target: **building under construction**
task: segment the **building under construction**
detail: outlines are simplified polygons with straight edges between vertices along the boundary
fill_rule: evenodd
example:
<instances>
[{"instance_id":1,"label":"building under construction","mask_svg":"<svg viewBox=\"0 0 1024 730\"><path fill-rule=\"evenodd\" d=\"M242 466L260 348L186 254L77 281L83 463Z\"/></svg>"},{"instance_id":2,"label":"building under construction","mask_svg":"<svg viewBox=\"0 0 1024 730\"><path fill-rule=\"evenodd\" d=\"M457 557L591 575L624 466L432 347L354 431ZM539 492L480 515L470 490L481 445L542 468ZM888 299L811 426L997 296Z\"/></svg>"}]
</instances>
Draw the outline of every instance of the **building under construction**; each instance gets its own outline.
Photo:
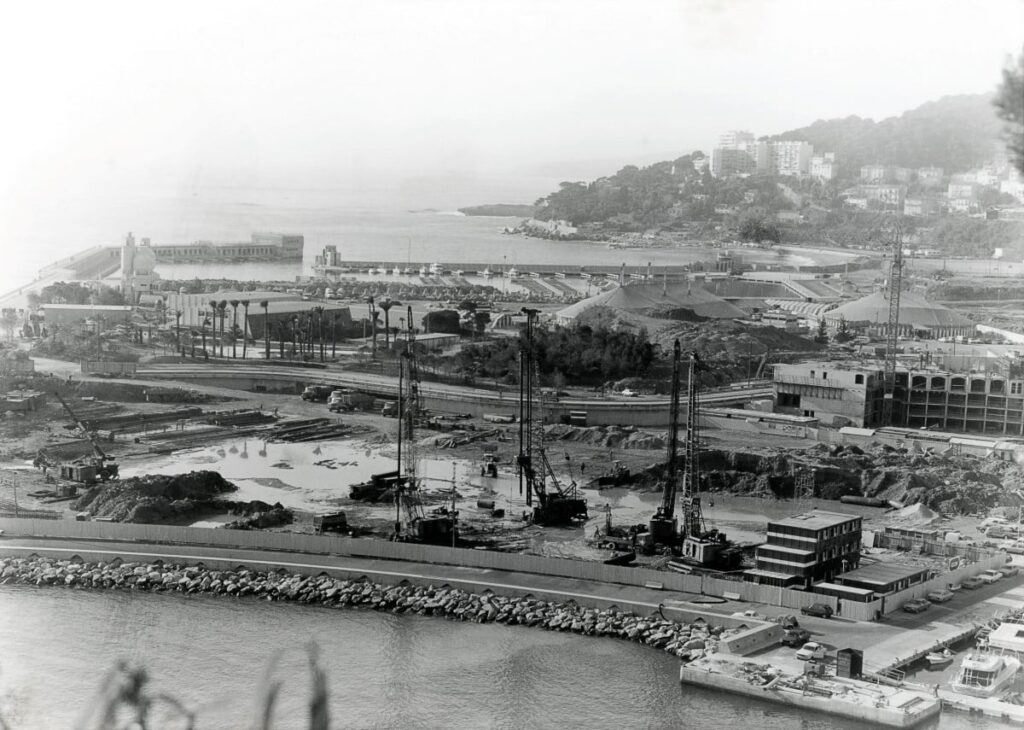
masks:
<instances>
[{"instance_id":1,"label":"building under construction","mask_svg":"<svg viewBox=\"0 0 1024 730\"><path fill-rule=\"evenodd\" d=\"M887 425L1015 436L1024 436L1024 375L1012 367L1001 371L955 371L926 364L915 367L897 365L893 390L891 423L885 423L883 411L884 391L884 372L881 362L815 362L775 365L773 376L777 412L816 418L821 424L834 427L850 426L871 427Z\"/></svg>"}]
</instances>

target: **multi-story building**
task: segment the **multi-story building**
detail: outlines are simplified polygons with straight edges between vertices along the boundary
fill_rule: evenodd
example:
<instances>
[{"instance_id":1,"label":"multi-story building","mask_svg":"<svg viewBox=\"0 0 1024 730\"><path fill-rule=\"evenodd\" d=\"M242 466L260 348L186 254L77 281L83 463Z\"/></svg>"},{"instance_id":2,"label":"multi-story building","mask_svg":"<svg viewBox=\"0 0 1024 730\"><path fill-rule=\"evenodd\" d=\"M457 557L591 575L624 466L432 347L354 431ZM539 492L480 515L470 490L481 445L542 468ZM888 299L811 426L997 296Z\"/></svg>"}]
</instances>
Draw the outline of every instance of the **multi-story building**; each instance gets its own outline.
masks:
<instances>
[{"instance_id":1,"label":"multi-story building","mask_svg":"<svg viewBox=\"0 0 1024 730\"><path fill-rule=\"evenodd\" d=\"M903 199L904 189L902 186L893 184L872 184L868 185L861 185L860 190L864 196L870 201L880 202L884 205L899 205Z\"/></svg>"},{"instance_id":2,"label":"multi-story building","mask_svg":"<svg viewBox=\"0 0 1024 730\"><path fill-rule=\"evenodd\" d=\"M910 168L898 167L891 167L890 172L891 178L897 182L904 183L909 183L914 175L914 171Z\"/></svg>"},{"instance_id":3,"label":"multi-story building","mask_svg":"<svg viewBox=\"0 0 1024 730\"><path fill-rule=\"evenodd\" d=\"M755 143L756 139L754 134L745 130L732 130L723 134L719 139L718 147L725 149L737 149L746 150Z\"/></svg>"},{"instance_id":4,"label":"multi-story building","mask_svg":"<svg viewBox=\"0 0 1024 730\"><path fill-rule=\"evenodd\" d=\"M878 183L885 182L889 176L889 169L884 165L880 164L862 165L860 172L860 179L865 182L872 183Z\"/></svg>"},{"instance_id":5,"label":"multi-story building","mask_svg":"<svg viewBox=\"0 0 1024 730\"><path fill-rule=\"evenodd\" d=\"M748 175L756 169L754 156L745 150L730 148L714 148L711 155L711 174L715 177L727 177L735 175Z\"/></svg>"},{"instance_id":6,"label":"multi-story building","mask_svg":"<svg viewBox=\"0 0 1024 730\"><path fill-rule=\"evenodd\" d=\"M925 187L932 188L936 188L941 187L944 177L944 169L936 167L922 167L917 170L917 177L918 183Z\"/></svg>"},{"instance_id":7,"label":"multi-story building","mask_svg":"<svg viewBox=\"0 0 1024 730\"><path fill-rule=\"evenodd\" d=\"M921 216L932 215L938 212L938 204L933 198L927 197L920 197L918 198L906 198L903 203L903 213L907 216Z\"/></svg>"},{"instance_id":8,"label":"multi-story building","mask_svg":"<svg viewBox=\"0 0 1024 730\"><path fill-rule=\"evenodd\" d=\"M813 154L813 146L805 141L782 141L758 142L755 157L758 171L771 173L784 176L801 176L809 173L811 161Z\"/></svg>"},{"instance_id":9,"label":"multi-story building","mask_svg":"<svg viewBox=\"0 0 1024 730\"><path fill-rule=\"evenodd\" d=\"M774 370L777 410L784 413L815 417L824 424L866 427L882 425L1019 436L1024 436L1024 377L992 372L952 371L935 367L909 368L901 365L896 370L892 424L880 424L883 390L883 371L880 364L817 363L777 365Z\"/></svg>"},{"instance_id":10,"label":"multi-story building","mask_svg":"<svg viewBox=\"0 0 1024 730\"><path fill-rule=\"evenodd\" d=\"M811 160L810 171L810 176L813 178L826 181L830 181L836 177L837 171L834 153L829 152L819 156L813 156Z\"/></svg>"},{"instance_id":11,"label":"multi-story building","mask_svg":"<svg viewBox=\"0 0 1024 730\"><path fill-rule=\"evenodd\" d=\"M218 243L203 241L179 245L155 245L151 247L157 261L167 263L239 262L252 261L302 261L304 239L303 235L290 235L274 233L253 233L250 242L232 243Z\"/></svg>"},{"instance_id":12,"label":"multi-story building","mask_svg":"<svg viewBox=\"0 0 1024 730\"><path fill-rule=\"evenodd\" d=\"M745 571L745 580L761 584L785 587L792 586L811 588L815 582L833 580L837 575L858 568L860 561L862 517L821 510L813 510L806 513L769 522L767 528L767 542L756 549L756 569Z\"/></svg>"},{"instance_id":13,"label":"multi-story building","mask_svg":"<svg viewBox=\"0 0 1024 730\"><path fill-rule=\"evenodd\" d=\"M1024 181L1011 179L1002 181L1000 183L999 189L1001 193L1007 194L1012 196L1024 204Z\"/></svg>"}]
</instances>

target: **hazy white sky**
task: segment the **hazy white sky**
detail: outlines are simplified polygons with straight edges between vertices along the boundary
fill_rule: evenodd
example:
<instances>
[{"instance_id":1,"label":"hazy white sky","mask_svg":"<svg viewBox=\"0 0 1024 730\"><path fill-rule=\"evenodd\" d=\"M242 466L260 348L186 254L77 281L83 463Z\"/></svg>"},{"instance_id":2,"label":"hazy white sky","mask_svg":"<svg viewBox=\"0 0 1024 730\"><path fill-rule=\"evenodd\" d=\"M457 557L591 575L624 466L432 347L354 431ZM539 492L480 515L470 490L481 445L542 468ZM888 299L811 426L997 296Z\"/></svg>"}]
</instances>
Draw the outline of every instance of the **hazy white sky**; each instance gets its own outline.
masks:
<instances>
[{"instance_id":1,"label":"hazy white sky","mask_svg":"<svg viewBox=\"0 0 1024 730\"><path fill-rule=\"evenodd\" d=\"M765 135L823 118L856 114L880 119L946 94L992 90L1007 54L1020 53L1024 37L1024 2L1017 0L806 0L578 0L426 0L304 1L43 2L6 4L1 27L0 213L24 213L57 193L219 185L334 187L402 186L416 194L421 180L443 176L575 179L612 171L626 161L647 162L709 146L725 128L746 128Z\"/></svg>"}]
</instances>

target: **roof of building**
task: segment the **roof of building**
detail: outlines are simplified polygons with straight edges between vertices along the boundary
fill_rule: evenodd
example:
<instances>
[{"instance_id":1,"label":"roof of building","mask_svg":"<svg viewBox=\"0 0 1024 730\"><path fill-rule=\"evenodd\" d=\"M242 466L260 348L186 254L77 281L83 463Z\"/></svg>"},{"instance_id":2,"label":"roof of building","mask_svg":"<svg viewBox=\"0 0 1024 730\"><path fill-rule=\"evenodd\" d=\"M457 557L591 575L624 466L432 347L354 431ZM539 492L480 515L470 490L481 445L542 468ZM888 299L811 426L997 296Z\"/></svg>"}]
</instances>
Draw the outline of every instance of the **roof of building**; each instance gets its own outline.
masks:
<instances>
[{"instance_id":1,"label":"roof of building","mask_svg":"<svg viewBox=\"0 0 1024 730\"><path fill-rule=\"evenodd\" d=\"M886 563L881 562L866 566L841 574L838 578L843 581L854 580L858 582L883 586L908 578L914 577L931 570L927 566L898 563Z\"/></svg>"},{"instance_id":2,"label":"roof of building","mask_svg":"<svg viewBox=\"0 0 1024 730\"><path fill-rule=\"evenodd\" d=\"M913 292L901 292L900 299L899 324L904 325L927 327L973 327L974 323L965 317L941 305L930 302L923 297ZM889 313L889 300L886 293L879 291L857 300L845 304L824 314L828 321L837 321L843 318L849 323L884 323L888 321Z\"/></svg>"},{"instance_id":3,"label":"roof of building","mask_svg":"<svg viewBox=\"0 0 1024 730\"><path fill-rule=\"evenodd\" d=\"M601 306L625 311L663 315L674 310L686 309L702 319L724 319L741 318L747 316L743 310L706 290L699 284L690 281L666 286L660 283L649 283L617 287L578 302L556 313L559 319L574 319L590 309Z\"/></svg>"},{"instance_id":4,"label":"roof of building","mask_svg":"<svg viewBox=\"0 0 1024 730\"><path fill-rule=\"evenodd\" d=\"M861 519L860 516L821 510L813 510L808 512L769 522L769 528L776 525L781 526L798 527L816 530L834 526Z\"/></svg>"},{"instance_id":5,"label":"roof of building","mask_svg":"<svg viewBox=\"0 0 1024 730\"><path fill-rule=\"evenodd\" d=\"M820 582L814 584L814 589L816 593L820 589L846 593L851 595L866 596L873 593L872 589L867 589L828 582Z\"/></svg>"},{"instance_id":6,"label":"roof of building","mask_svg":"<svg viewBox=\"0 0 1024 730\"><path fill-rule=\"evenodd\" d=\"M790 574L762 569L749 569L743 572L747 575L776 579L786 581L796 580L798 576Z\"/></svg>"},{"instance_id":7,"label":"roof of building","mask_svg":"<svg viewBox=\"0 0 1024 730\"><path fill-rule=\"evenodd\" d=\"M268 301L268 306L266 310L257 303L251 303L248 314L250 318L263 316L265 311L270 315L297 313L310 311L316 307L322 307L327 311L350 311L350 306L322 301L307 301L298 299L290 300L274 300ZM231 312L230 307L226 311Z\"/></svg>"},{"instance_id":8,"label":"roof of building","mask_svg":"<svg viewBox=\"0 0 1024 730\"><path fill-rule=\"evenodd\" d=\"M52 303L39 305L42 310L60 310L110 312L130 312L133 308L128 305L111 305L77 304Z\"/></svg>"}]
</instances>

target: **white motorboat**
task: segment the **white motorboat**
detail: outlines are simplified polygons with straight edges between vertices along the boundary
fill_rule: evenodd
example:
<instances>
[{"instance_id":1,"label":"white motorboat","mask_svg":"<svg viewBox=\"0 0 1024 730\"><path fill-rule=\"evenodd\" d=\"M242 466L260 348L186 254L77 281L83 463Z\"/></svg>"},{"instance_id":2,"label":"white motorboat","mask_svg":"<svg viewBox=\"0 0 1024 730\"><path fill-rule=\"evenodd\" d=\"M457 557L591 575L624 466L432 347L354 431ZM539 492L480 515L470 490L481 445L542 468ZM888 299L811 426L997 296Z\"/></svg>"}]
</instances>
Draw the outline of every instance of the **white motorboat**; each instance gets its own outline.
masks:
<instances>
[{"instance_id":1,"label":"white motorboat","mask_svg":"<svg viewBox=\"0 0 1024 730\"><path fill-rule=\"evenodd\" d=\"M926 655L925 659L930 667L942 667L947 666L953 662L954 655L948 648L944 648L941 652L932 652Z\"/></svg>"},{"instance_id":2,"label":"white motorboat","mask_svg":"<svg viewBox=\"0 0 1024 730\"><path fill-rule=\"evenodd\" d=\"M429 274L436 276L442 274L442 269L438 263L432 263L429 268Z\"/></svg>"},{"instance_id":3,"label":"white motorboat","mask_svg":"<svg viewBox=\"0 0 1024 730\"><path fill-rule=\"evenodd\" d=\"M395 266L392 271L392 275L395 276L400 276L402 272L400 268L401 267Z\"/></svg>"},{"instance_id":4,"label":"white motorboat","mask_svg":"<svg viewBox=\"0 0 1024 730\"><path fill-rule=\"evenodd\" d=\"M424 265L419 268L419 276L424 277L428 275L428 270L426 266Z\"/></svg>"},{"instance_id":5,"label":"white motorboat","mask_svg":"<svg viewBox=\"0 0 1024 730\"><path fill-rule=\"evenodd\" d=\"M489 268L490 267L485 267L485 269L481 272L480 273L483 277L488 278L489 278L494 275L493 274Z\"/></svg>"},{"instance_id":6,"label":"white motorboat","mask_svg":"<svg viewBox=\"0 0 1024 730\"><path fill-rule=\"evenodd\" d=\"M1021 662L1014 657L976 651L972 651L964 659L955 677L951 682L952 689L958 693L977 697L992 698L1010 686L1021 666Z\"/></svg>"},{"instance_id":7,"label":"white motorboat","mask_svg":"<svg viewBox=\"0 0 1024 730\"><path fill-rule=\"evenodd\" d=\"M519 272L515 267L511 267L511 268L507 270L506 274L509 279L515 279L519 278Z\"/></svg>"}]
</instances>

